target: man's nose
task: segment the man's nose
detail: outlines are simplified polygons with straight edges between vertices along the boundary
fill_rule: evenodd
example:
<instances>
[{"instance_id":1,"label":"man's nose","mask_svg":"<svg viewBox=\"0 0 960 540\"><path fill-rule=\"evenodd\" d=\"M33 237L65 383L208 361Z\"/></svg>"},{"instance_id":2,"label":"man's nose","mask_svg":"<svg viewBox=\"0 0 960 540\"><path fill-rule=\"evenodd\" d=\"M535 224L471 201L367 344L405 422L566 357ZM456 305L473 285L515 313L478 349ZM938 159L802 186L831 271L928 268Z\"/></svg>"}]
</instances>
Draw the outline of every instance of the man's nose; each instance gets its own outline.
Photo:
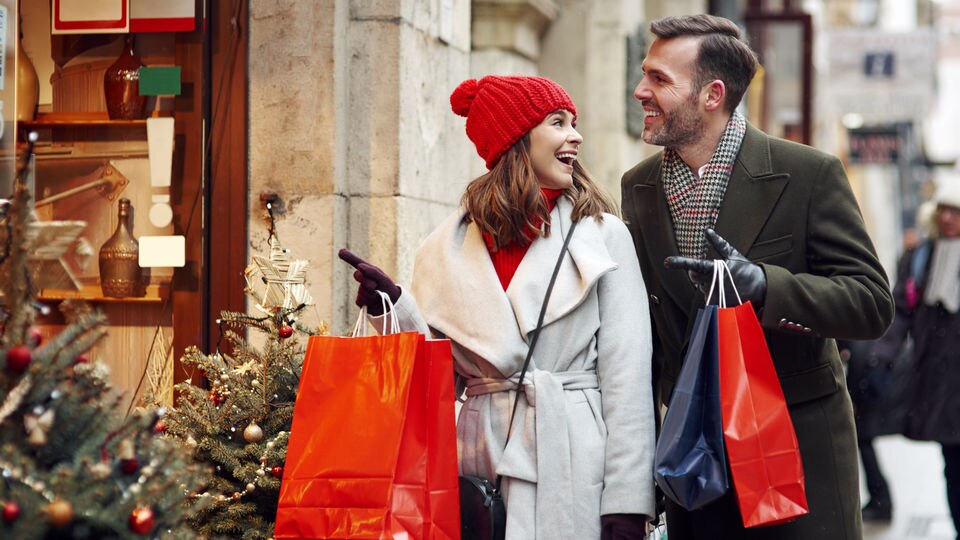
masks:
<instances>
[{"instance_id":1,"label":"man's nose","mask_svg":"<svg viewBox=\"0 0 960 540\"><path fill-rule=\"evenodd\" d=\"M642 78L635 88L633 95L638 101L642 101L653 96Z\"/></svg>"}]
</instances>

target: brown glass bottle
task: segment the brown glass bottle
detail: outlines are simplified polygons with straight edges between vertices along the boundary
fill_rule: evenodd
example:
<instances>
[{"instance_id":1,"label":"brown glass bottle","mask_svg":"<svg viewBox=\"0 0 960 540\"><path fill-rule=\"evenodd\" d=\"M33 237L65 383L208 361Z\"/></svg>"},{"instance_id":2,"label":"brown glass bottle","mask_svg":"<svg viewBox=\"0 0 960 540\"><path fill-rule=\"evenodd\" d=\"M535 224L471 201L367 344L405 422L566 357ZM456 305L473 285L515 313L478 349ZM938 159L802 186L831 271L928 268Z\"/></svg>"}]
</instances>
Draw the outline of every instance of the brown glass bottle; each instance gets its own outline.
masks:
<instances>
[{"instance_id":1,"label":"brown glass bottle","mask_svg":"<svg viewBox=\"0 0 960 540\"><path fill-rule=\"evenodd\" d=\"M104 93L109 119L131 120L144 118L147 97L139 95L139 87L140 69L143 65L140 57L135 53L134 46L133 34L126 34L123 49L120 55L104 74Z\"/></svg>"},{"instance_id":2,"label":"brown glass bottle","mask_svg":"<svg viewBox=\"0 0 960 540\"><path fill-rule=\"evenodd\" d=\"M35 68L23 47L21 31L17 46L17 70L16 121L31 121L35 119L39 93L39 80Z\"/></svg>"},{"instance_id":3,"label":"brown glass bottle","mask_svg":"<svg viewBox=\"0 0 960 540\"><path fill-rule=\"evenodd\" d=\"M141 279L142 273L138 262L139 254L139 246L132 234L132 208L129 199L121 198L119 202L118 219L118 226L114 233L102 246L99 253L99 265L101 288L104 295L111 297L122 297L139 296L141 292Z\"/></svg>"}]
</instances>

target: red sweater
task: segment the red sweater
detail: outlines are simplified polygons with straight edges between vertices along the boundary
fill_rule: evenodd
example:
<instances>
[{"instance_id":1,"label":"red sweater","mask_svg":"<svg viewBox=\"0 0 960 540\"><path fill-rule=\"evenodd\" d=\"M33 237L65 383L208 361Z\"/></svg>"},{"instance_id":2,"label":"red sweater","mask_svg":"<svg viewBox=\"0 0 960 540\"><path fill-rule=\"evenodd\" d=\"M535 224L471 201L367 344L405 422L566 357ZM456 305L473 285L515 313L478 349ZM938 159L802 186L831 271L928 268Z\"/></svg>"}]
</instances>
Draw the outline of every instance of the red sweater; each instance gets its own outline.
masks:
<instances>
[{"instance_id":1,"label":"red sweater","mask_svg":"<svg viewBox=\"0 0 960 540\"><path fill-rule=\"evenodd\" d=\"M497 251L493 251L493 241L487 232L483 236L489 253L503 289L506 290L520 263L529 247L529 244L520 245L512 244L503 247ZM557 199L563 194L564 189L556 189L540 188L546 199L548 214L555 207Z\"/></svg>"}]
</instances>

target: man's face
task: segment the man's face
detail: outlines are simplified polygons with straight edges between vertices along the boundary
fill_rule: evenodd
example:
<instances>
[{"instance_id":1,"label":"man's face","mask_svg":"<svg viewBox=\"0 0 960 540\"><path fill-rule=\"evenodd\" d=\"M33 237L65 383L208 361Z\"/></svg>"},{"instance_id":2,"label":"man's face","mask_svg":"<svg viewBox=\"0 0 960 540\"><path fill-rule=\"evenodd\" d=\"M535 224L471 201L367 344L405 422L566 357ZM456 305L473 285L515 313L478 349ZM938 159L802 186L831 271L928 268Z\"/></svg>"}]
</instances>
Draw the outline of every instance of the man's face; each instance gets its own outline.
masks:
<instances>
[{"instance_id":1,"label":"man's face","mask_svg":"<svg viewBox=\"0 0 960 540\"><path fill-rule=\"evenodd\" d=\"M645 112L643 140L649 144L677 148L694 143L703 135L703 109L700 88L696 86L694 65L699 45L699 38L686 36L666 39L657 38L652 44L642 65L644 75L634 92L634 97L640 101Z\"/></svg>"}]
</instances>

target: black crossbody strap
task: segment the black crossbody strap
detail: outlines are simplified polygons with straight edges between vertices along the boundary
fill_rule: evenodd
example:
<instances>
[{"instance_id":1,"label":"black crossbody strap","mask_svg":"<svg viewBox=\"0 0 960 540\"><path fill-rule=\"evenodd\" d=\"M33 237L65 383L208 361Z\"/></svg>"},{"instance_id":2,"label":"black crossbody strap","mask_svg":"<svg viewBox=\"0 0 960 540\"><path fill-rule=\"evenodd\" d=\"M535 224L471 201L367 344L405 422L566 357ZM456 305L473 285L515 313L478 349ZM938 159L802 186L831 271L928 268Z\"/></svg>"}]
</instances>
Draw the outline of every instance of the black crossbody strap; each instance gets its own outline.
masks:
<instances>
[{"instance_id":1,"label":"black crossbody strap","mask_svg":"<svg viewBox=\"0 0 960 540\"><path fill-rule=\"evenodd\" d=\"M536 327L532 334L529 348L523 365L520 374L517 385L517 392L515 396L506 438L504 446L506 447L511 435L515 416L518 406L519 398L526 372L529 366L536 343L537 343L551 293L557 278L573 232L578 222L573 220L563 244L555 267L547 288ZM498 475L496 481L496 488L499 492L502 480L502 475Z\"/></svg>"}]
</instances>

